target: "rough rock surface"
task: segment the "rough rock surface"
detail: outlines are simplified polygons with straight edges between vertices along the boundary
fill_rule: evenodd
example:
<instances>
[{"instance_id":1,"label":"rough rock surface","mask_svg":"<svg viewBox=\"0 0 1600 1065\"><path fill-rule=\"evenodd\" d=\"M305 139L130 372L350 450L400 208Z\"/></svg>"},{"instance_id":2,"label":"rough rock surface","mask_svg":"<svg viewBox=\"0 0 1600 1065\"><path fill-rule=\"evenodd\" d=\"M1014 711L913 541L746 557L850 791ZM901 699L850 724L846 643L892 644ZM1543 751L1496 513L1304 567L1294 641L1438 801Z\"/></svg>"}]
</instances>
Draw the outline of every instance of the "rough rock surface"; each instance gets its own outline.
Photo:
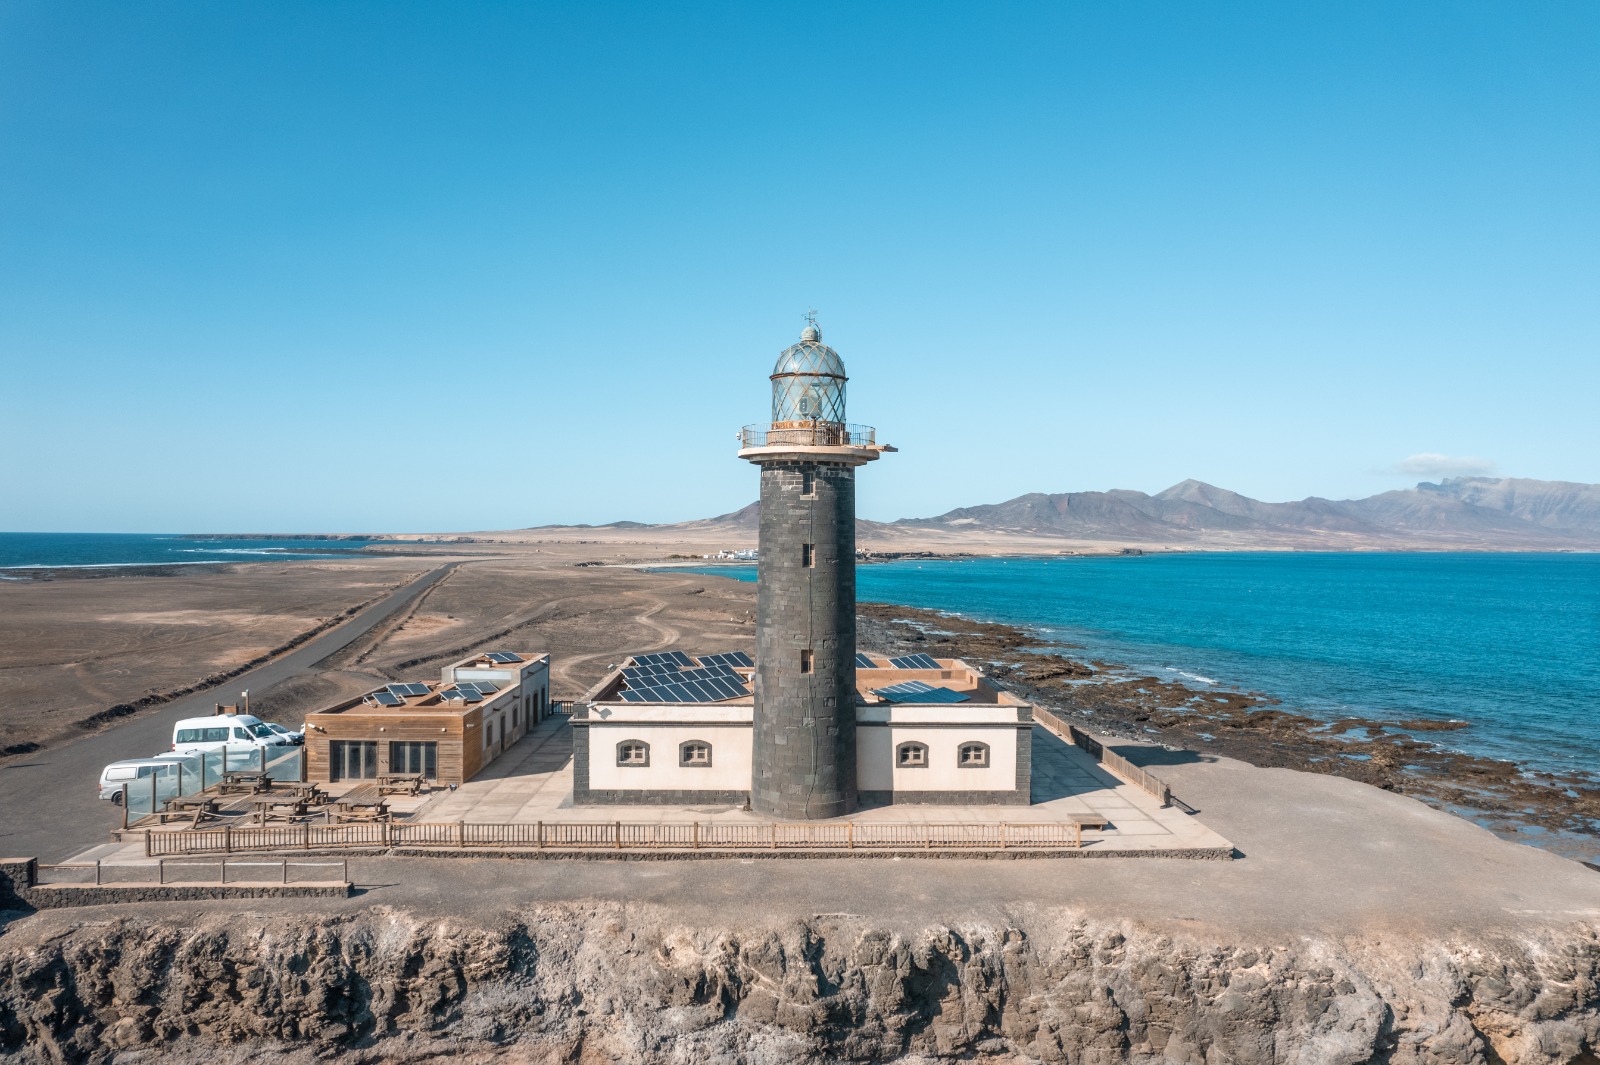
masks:
<instances>
[{"instance_id":1,"label":"rough rock surface","mask_svg":"<svg viewBox=\"0 0 1600 1065\"><path fill-rule=\"evenodd\" d=\"M115 1062L486 1061L687 1063L882 1061L1250 1063L1595 1063L1600 1042L1600 930L1589 924L1496 940L1409 942L1305 937L1275 944L1219 941L1219 936L1091 920L1071 910L1037 910L997 923L893 931L847 915L747 927L686 927L663 910L615 902L531 908L482 922L427 919L384 907L291 920L268 914L166 913L108 917L40 915L10 924L0 942L0 1055L20 1062Z\"/></svg>"}]
</instances>

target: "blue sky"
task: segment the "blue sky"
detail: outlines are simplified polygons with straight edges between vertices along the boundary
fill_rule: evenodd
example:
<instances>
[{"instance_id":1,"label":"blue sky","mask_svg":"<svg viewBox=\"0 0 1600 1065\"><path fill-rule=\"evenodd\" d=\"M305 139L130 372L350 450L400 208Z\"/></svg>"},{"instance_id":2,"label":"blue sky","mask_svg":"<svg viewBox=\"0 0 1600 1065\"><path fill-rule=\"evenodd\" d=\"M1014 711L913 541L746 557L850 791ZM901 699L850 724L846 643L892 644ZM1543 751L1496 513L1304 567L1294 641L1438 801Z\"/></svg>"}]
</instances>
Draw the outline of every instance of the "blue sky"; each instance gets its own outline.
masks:
<instances>
[{"instance_id":1,"label":"blue sky","mask_svg":"<svg viewBox=\"0 0 1600 1065\"><path fill-rule=\"evenodd\" d=\"M755 498L755 470L734 458L736 426L765 419L769 368L811 306L851 372L850 415L902 449L862 475L861 511L873 519L920 516L1033 491L1160 488L1192 476L1266 499L1361 496L1456 471L1600 482L1600 6L1587 3L643 4L76 3L0 1L0 528L15 530L422 531L711 516Z\"/></svg>"}]
</instances>

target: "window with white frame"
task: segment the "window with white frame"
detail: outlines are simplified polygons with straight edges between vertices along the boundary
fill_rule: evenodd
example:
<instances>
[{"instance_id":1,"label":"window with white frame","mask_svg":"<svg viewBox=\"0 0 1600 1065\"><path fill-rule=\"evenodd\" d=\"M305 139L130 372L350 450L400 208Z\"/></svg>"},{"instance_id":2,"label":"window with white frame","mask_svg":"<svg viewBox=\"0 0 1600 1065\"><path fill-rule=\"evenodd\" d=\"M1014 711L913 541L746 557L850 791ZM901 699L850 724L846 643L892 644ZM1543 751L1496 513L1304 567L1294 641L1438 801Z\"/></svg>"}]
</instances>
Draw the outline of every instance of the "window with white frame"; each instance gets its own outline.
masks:
<instances>
[{"instance_id":1,"label":"window with white frame","mask_svg":"<svg viewBox=\"0 0 1600 1065\"><path fill-rule=\"evenodd\" d=\"M962 768L984 768L990 765L990 748L988 744L970 740L959 745L958 752L958 766Z\"/></svg>"},{"instance_id":2,"label":"window with white frame","mask_svg":"<svg viewBox=\"0 0 1600 1065\"><path fill-rule=\"evenodd\" d=\"M896 767L901 768L923 768L928 766L928 749L925 744L917 742L906 742L898 745L896 753Z\"/></svg>"},{"instance_id":3,"label":"window with white frame","mask_svg":"<svg viewBox=\"0 0 1600 1065\"><path fill-rule=\"evenodd\" d=\"M645 767L649 765L649 757L650 749L649 744L641 740L624 740L617 745L617 765L628 767Z\"/></svg>"}]
</instances>

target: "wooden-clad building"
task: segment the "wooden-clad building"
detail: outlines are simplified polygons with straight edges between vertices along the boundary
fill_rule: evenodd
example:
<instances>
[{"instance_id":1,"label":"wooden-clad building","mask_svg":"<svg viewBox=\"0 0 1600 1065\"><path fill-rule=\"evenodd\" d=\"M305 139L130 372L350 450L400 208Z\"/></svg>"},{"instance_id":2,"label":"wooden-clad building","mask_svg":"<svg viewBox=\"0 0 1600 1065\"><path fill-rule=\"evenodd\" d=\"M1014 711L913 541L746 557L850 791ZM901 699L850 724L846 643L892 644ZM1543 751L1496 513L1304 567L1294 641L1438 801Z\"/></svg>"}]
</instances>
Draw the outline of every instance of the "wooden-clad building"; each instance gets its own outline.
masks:
<instances>
[{"instance_id":1,"label":"wooden-clad building","mask_svg":"<svg viewBox=\"0 0 1600 1065\"><path fill-rule=\"evenodd\" d=\"M391 773L419 774L440 785L469 781L549 714L549 656L496 651L476 655L444 667L439 682L394 683L306 716L304 752L307 780L328 783L372 778Z\"/></svg>"}]
</instances>

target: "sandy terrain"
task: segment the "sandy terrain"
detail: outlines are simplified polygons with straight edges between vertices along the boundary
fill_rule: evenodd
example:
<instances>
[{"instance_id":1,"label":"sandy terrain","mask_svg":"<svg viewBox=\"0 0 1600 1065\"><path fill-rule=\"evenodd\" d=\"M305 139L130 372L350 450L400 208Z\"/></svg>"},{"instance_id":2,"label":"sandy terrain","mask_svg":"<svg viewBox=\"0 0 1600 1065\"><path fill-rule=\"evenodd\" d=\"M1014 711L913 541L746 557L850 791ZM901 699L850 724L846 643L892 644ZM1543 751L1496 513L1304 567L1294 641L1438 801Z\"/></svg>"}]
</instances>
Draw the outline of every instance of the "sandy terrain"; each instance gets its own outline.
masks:
<instances>
[{"instance_id":1,"label":"sandy terrain","mask_svg":"<svg viewBox=\"0 0 1600 1065\"><path fill-rule=\"evenodd\" d=\"M431 677L450 659L492 643L554 654L557 695L578 695L625 654L680 644L709 650L750 649L753 629L753 590L728 581L643 573L631 568L577 567L596 554L591 544L455 548L404 548L412 554L330 561L244 563L160 575L0 582L0 749L57 745L116 719L112 707L161 705L171 693L186 692L370 601L443 561L463 558L463 564L413 604L323 664L324 672L251 693L253 711L296 724L304 712L387 679ZM600 554L639 560L673 553L648 543L632 542ZM221 701L234 701L234 684L209 684ZM721 544L671 544L704 554Z\"/></svg>"},{"instance_id":2,"label":"sandy terrain","mask_svg":"<svg viewBox=\"0 0 1600 1065\"><path fill-rule=\"evenodd\" d=\"M0 582L0 749L22 744L59 742L82 732L86 719L116 706L192 686L209 676L233 669L387 591L427 568L416 560L395 558L356 562L279 562L221 567L199 574L188 569L168 575ZM231 700L234 692L224 686L217 697Z\"/></svg>"}]
</instances>

